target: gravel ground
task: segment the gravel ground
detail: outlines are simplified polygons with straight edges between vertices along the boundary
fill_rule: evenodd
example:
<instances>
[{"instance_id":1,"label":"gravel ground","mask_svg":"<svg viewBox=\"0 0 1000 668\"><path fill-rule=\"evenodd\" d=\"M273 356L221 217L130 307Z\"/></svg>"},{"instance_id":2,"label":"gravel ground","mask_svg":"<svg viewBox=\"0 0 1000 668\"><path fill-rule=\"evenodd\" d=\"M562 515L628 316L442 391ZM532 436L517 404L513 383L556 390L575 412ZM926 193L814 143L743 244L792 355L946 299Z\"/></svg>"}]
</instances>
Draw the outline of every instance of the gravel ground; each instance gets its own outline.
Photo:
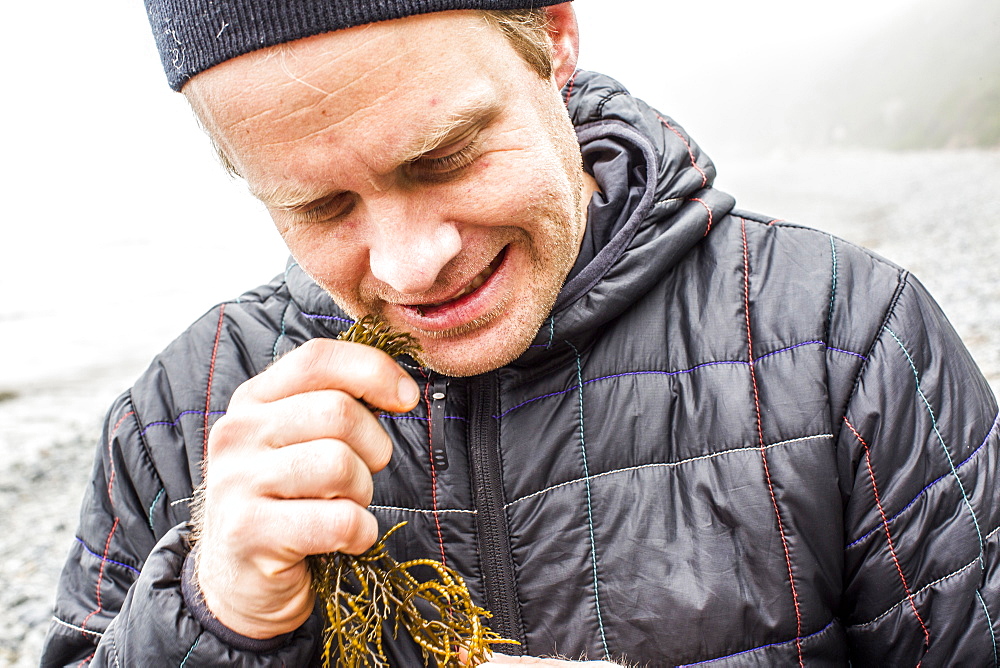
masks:
<instances>
[{"instance_id":1,"label":"gravel ground","mask_svg":"<svg viewBox=\"0 0 1000 668\"><path fill-rule=\"evenodd\" d=\"M718 186L737 195L741 206L819 228L870 248L913 271L935 295L976 357L996 393L1000 388L1000 155L996 152L873 153L869 152L776 156L761 160L723 160ZM0 666L35 666L48 622L55 584L75 527L78 508L90 471L103 411L140 370L140 364L122 364L77 372L76 377L37 387L20 388L19 396L0 401L0 599Z\"/></svg>"},{"instance_id":2,"label":"gravel ground","mask_svg":"<svg viewBox=\"0 0 1000 668\"><path fill-rule=\"evenodd\" d=\"M83 493L92 467L95 445L99 437L103 413L114 398L138 374L128 371L70 381L58 387L29 389L17 398L0 403L0 504L0 592L0 666L37 667L41 645L49 622L56 581L73 537Z\"/></svg>"}]
</instances>

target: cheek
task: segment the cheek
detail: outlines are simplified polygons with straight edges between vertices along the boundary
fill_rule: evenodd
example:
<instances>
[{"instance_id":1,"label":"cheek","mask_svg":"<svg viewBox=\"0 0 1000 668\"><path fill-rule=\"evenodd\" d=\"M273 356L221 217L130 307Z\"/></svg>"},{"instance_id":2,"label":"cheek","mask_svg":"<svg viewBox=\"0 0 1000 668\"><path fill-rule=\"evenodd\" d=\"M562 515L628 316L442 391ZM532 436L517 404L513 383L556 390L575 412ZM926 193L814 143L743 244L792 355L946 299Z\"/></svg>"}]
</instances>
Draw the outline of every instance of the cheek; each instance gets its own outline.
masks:
<instances>
[{"instance_id":1,"label":"cheek","mask_svg":"<svg viewBox=\"0 0 1000 668\"><path fill-rule=\"evenodd\" d=\"M550 153L522 151L495 156L487 156L479 160L475 176L462 185L460 200L456 209L462 219L475 220L484 225L510 225L523 226L526 213L543 209L561 208L569 206L572 199L569 179L563 163Z\"/></svg>"},{"instance_id":2,"label":"cheek","mask_svg":"<svg viewBox=\"0 0 1000 668\"><path fill-rule=\"evenodd\" d=\"M339 231L318 226L304 226L293 230L279 230L285 243L293 257L303 270L326 290L346 297L357 292L357 288L367 273L368 265L367 246L358 243L348 229Z\"/></svg>"}]
</instances>

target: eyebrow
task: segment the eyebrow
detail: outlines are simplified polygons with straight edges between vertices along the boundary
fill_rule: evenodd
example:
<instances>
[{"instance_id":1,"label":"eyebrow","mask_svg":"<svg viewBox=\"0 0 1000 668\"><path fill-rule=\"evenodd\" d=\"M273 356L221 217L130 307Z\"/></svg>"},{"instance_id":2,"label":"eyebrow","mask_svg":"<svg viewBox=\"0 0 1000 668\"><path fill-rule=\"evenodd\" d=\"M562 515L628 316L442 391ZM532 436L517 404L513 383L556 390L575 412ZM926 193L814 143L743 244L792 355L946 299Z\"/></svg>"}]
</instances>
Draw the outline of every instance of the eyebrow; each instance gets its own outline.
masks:
<instances>
[{"instance_id":1,"label":"eyebrow","mask_svg":"<svg viewBox=\"0 0 1000 668\"><path fill-rule=\"evenodd\" d=\"M408 148L403 150L397 158L398 164L405 164L413 162L430 152L445 145L449 141L459 138L462 134L479 126L486 126L501 110L500 100L494 93L470 98L442 120L432 125ZM251 194L270 208L289 210L305 208L331 196L333 192L298 185L280 184L258 188L250 187Z\"/></svg>"},{"instance_id":2,"label":"eyebrow","mask_svg":"<svg viewBox=\"0 0 1000 668\"><path fill-rule=\"evenodd\" d=\"M270 208L286 210L292 210L306 207L328 197L330 193L320 191L292 185L276 185L257 189L250 185L250 191L253 196Z\"/></svg>"},{"instance_id":3,"label":"eyebrow","mask_svg":"<svg viewBox=\"0 0 1000 668\"><path fill-rule=\"evenodd\" d=\"M486 124L499 113L501 106L498 97L492 94L478 96L466 101L442 120L429 127L413 145L402 153L400 159L401 163L413 162L424 155L445 145L449 141L457 138L466 131Z\"/></svg>"}]
</instances>

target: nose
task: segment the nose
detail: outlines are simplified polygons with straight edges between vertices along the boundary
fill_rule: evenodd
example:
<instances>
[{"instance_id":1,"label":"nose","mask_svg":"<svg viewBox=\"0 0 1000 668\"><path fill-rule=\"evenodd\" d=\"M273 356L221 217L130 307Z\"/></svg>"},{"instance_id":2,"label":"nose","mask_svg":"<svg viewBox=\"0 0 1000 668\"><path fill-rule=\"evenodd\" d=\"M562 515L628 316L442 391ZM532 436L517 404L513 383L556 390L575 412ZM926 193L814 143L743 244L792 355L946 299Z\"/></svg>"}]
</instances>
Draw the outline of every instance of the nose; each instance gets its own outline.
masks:
<instances>
[{"instance_id":1,"label":"nose","mask_svg":"<svg viewBox=\"0 0 1000 668\"><path fill-rule=\"evenodd\" d=\"M412 201L414 194L383 195L377 200L369 200L367 207L372 229L369 250L369 264L372 275L400 294L416 295L432 288L441 270L461 251L461 237L455 225L444 220L439 213Z\"/></svg>"}]
</instances>

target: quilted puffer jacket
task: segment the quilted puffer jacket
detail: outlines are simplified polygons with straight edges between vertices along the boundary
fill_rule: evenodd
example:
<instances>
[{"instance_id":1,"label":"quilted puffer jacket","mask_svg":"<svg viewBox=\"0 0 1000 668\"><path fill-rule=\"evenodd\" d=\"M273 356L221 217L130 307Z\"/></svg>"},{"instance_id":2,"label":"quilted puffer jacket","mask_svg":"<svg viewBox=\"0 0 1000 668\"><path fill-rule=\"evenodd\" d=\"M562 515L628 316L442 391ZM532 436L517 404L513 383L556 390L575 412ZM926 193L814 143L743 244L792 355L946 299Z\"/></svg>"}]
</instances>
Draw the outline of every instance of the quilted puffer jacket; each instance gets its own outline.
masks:
<instances>
[{"instance_id":1,"label":"quilted puffer jacket","mask_svg":"<svg viewBox=\"0 0 1000 668\"><path fill-rule=\"evenodd\" d=\"M493 612L493 626L527 654L610 659L642 665L996 665L1000 612L997 403L942 312L912 275L865 250L818 231L734 210L732 198L712 188L714 167L680 127L602 76L581 71L566 93L581 143L608 136L635 148L641 202L594 259L568 282L531 348L512 364L474 378L450 378L413 367L428 400L409 414L381 418L396 446L390 467L376 475L374 509L383 529L405 520L389 546L395 557L440 559L463 574L478 602ZM191 491L199 482L207 435L238 385L308 338L334 336L349 324L346 315L294 264L274 282L215 308L170 346L111 410L75 540L63 574L42 665L308 665L314 661L320 622L316 615L293 635L257 645L205 627L191 611L181 587ZM412 646L393 642L396 665L415 665Z\"/></svg>"}]
</instances>

